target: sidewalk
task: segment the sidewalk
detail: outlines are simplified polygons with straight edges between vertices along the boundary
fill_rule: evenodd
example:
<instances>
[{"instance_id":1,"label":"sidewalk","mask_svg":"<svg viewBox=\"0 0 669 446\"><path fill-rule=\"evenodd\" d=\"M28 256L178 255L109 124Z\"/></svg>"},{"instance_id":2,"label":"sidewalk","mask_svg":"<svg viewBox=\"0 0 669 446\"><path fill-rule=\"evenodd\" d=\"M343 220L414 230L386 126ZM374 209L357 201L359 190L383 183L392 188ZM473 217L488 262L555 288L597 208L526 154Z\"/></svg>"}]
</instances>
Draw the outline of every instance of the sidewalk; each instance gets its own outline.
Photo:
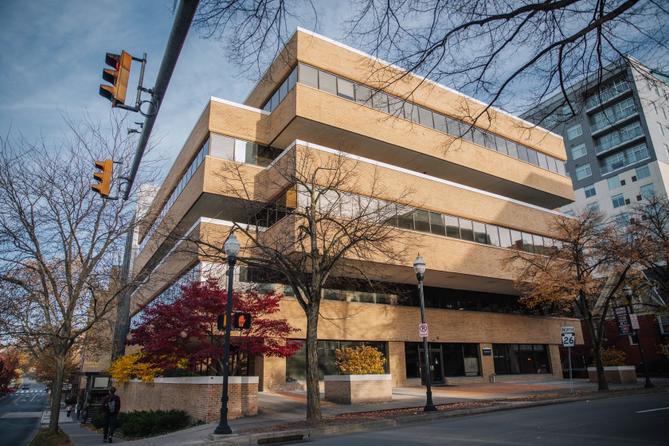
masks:
<instances>
[{"instance_id":1,"label":"sidewalk","mask_svg":"<svg viewBox=\"0 0 669 446\"><path fill-rule=\"evenodd\" d=\"M433 387L433 400L436 405L477 400L510 400L546 396L567 396L571 393L569 380L541 381L517 381L437 387ZM288 423L303 421L305 416L306 397L304 392L259 392L259 412L257 416L231 420L229 424L234 432L246 432ZM324 418L349 413L416 407L422 407L425 403L425 387L402 387L393 389L393 402L383 403L351 405L338 405L323 400L321 408ZM121 443L125 446L179 446L202 445L210 442L210 436L218 423L215 422L198 426L161 436L131 441L124 441L115 438L114 443ZM85 446L102 444L102 435L88 430L70 421L61 425L62 429L68 434L76 446ZM595 383L580 379L574 381L574 392L595 391L597 387ZM610 384L611 390L643 389L643 380L639 380L637 384L620 385ZM669 379L653 379L657 386L669 386Z\"/></svg>"}]
</instances>

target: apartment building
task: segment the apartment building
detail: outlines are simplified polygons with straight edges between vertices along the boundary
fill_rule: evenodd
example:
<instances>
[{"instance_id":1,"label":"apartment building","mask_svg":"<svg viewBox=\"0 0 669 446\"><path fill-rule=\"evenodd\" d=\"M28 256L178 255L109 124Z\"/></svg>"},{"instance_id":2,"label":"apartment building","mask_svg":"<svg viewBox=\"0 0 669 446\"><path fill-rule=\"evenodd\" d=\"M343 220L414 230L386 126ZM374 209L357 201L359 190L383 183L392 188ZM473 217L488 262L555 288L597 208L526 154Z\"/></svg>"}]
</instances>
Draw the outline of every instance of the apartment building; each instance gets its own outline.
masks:
<instances>
[{"instance_id":1,"label":"apartment building","mask_svg":"<svg viewBox=\"0 0 669 446\"><path fill-rule=\"evenodd\" d=\"M574 186L575 201L560 208L565 214L575 215L588 208L598 211L622 224L627 224L632 207L640 204L651 195L667 196L669 184L669 76L650 69L631 57L625 57L606 67L601 81L580 81L567 90L575 115L570 107L561 105L562 95L556 95L522 116L563 136L568 158L566 166ZM640 317L641 339L651 370L666 369L667 351L669 317L653 314L650 306L642 306L635 311L645 314ZM640 364L636 336L618 337L615 321L610 320L607 327L609 344L626 352L628 360ZM654 305L662 305L662 297L653 295L645 297Z\"/></svg>"},{"instance_id":2,"label":"apartment building","mask_svg":"<svg viewBox=\"0 0 669 446\"><path fill-rule=\"evenodd\" d=\"M562 96L557 94L523 116L531 122L537 122L563 136L568 156L566 167L574 185L575 201L562 207L562 211L568 214L575 214L587 208L601 211L604 215L626 221L631 207L653 193L666 196L669 180L669 78L648 68L629 56L606 67L601 82L583 81L569 89L569 95L575 114L568 105L561 106Z\"/></svg>"},{"instance_id":3,"label":"apartment building","mask_svg":"<svg viewBox=\"0 0 669 446\"><path fill-rule=\"evenodd\" d=\"M427 264L425 283L431 372L434 383L487 381L493 373L499 379L525 377L554 379L563 376L559 348L561 325L580 326L574 320L528 314L519 303L513 283L518 274L504 264L512 248L538 253L558 243L550 230L555 208L569 204L573 198L572 184L564 168L566 157L561 137L493 108L473 129L461 110L481 111L486 105L426 79L408 74L392 84L385 80L405 73L362 52L300 28L242 104L211 97L149 208L149 222L140 232L133 274L150 273L150 279L132 295L131 314L136 318L143 304L177 298L181 284L223 274L226 266L190 250L183 250L167 233L223 242L234 222L260 225L268 236L293 229L289 209L300 206L299 196L263 186L266 178L291 165L284 160L312 156L325 160L340 155L356 161L360 179L355 190L341 191L363 197L370 192L364 187L372 172L391 187L405 186L414 192L397 205L397 213L388 221L412 241L401 257L380 266L362 262L376 281L387 286L376 288L349 277L331 281L321 308L322 321L318 331L321 372L334 373L334 350L339 347L364 343L378 347L385 354L394 385L419 382L422 356L418 327L420 316L412 263L419 249ZM304 350L289 358L251 358L244 373L259 375L264 389L304 380ZM235 287L254 285L284 292L280 314L298 329L294 339L304 339L306 324L304 313L281 278L268 279L260 272L241 266L235 272ZM251 201L257 205L283 202L261 221L250 220L244 209ZM225 181L221 173L233 169L240 181ZM243 239L241 257L247 248Z\"/></svg>"}]
</instances>

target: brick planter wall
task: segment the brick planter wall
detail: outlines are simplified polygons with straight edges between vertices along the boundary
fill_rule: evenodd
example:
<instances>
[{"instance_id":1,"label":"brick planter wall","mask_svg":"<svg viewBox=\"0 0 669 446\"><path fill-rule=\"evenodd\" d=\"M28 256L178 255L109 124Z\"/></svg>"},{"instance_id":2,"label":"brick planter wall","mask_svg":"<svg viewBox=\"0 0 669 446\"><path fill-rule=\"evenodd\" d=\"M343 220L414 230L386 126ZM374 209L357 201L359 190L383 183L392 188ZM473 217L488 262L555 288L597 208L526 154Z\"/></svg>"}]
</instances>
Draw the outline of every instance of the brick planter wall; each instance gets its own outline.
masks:
<instances>
[{"instance_id":1,"label":"brick planter wall","mask_svg":"<svg viewBox=\"0 0 669 446\"><path fill-rule=\"evenodd\" d=\"M375 375L328 375L324 376L325 400L341 404L351 404L392 401L392 379L390 374L379 374Z\"/></svg>"},{"instance_id":2,"label":"brick planter wall","mask_svg":"<svg viewBox=\"0 0 669 446\"><path fill-rule=\"evenodd\" d=\"M151 383L144 383L138 380L133 380L124 384L115 383L117 394L121 400L121 411L126 412L146 410L183 410L189 413L193 419L208 422L219 420L223 377L219 376L198 376L193 377L157 378ZM229 380L229 391L228 418L231 419L256 415L258 410L258 377L249 377L231 376Z\"/></svg>"}]
</instances>

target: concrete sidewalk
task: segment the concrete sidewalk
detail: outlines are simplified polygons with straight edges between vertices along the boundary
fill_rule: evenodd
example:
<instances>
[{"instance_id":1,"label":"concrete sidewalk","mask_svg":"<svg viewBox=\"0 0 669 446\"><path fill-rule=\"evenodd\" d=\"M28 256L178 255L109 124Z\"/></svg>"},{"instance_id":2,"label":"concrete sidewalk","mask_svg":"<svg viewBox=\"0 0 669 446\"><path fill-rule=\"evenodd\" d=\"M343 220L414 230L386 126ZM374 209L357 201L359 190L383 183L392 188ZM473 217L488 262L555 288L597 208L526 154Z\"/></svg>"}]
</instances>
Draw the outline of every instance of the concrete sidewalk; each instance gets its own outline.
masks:
<instances>
[{"instance_id":1,"label":"concrete sidewalk","mask_svg":"<svg viewBox=\"0 0 669 446\"><path fill-rule=\"evenodd\" d=\"M442 386L433 388L433 397L435 404L441 404L475 400L527 398L538 395L568 395L570 391L570 383L567 379L553 381L510 381L487 384L470 384L454 386ZM306 396L304 392L259 392L259 415L233 420L229 423L234 433L305 420ZM324 417L332 417L340 414L423 406L425 402L425 387L402 387L393 389L393 401L385 403L350 405L339 405L322 400L322 412ZM155 437L131 441L125 441L115 438L114 443L122 443L126 446L185 446L206 444L218 423L214 422ZM76 446L87 446L102 444L102 434L90 431L76 423L69 422L61 426ZM582 379L574 380L574 390L578 392L597 390L596 384ZM639 380L637 384L619 385L614 384L610 385L611 390L642 389L644 380ZM669 386L669 379L653 379L658 386Z\"/></svg>"}]
</instances>

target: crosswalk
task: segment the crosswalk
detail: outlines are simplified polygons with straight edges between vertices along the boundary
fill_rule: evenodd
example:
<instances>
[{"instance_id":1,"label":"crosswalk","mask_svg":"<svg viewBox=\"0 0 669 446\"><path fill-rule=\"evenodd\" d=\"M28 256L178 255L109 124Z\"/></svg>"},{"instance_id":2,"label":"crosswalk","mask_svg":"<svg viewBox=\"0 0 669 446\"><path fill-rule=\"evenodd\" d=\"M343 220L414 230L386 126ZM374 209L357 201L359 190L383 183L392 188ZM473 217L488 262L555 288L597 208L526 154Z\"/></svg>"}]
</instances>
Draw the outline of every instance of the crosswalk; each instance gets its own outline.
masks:
<instances>
[{"instance_id":1,"label":"crosswalk","mask_svg":"<svg viewBox=\"0 0 669 446\"><path fill-rule=\"evenodd\" d=\"M17 394L38 394L47 392L43 389L40 389L36 390L31 389L29 390L18 390L14 393Z\"/></svg>"}]
</instances>

